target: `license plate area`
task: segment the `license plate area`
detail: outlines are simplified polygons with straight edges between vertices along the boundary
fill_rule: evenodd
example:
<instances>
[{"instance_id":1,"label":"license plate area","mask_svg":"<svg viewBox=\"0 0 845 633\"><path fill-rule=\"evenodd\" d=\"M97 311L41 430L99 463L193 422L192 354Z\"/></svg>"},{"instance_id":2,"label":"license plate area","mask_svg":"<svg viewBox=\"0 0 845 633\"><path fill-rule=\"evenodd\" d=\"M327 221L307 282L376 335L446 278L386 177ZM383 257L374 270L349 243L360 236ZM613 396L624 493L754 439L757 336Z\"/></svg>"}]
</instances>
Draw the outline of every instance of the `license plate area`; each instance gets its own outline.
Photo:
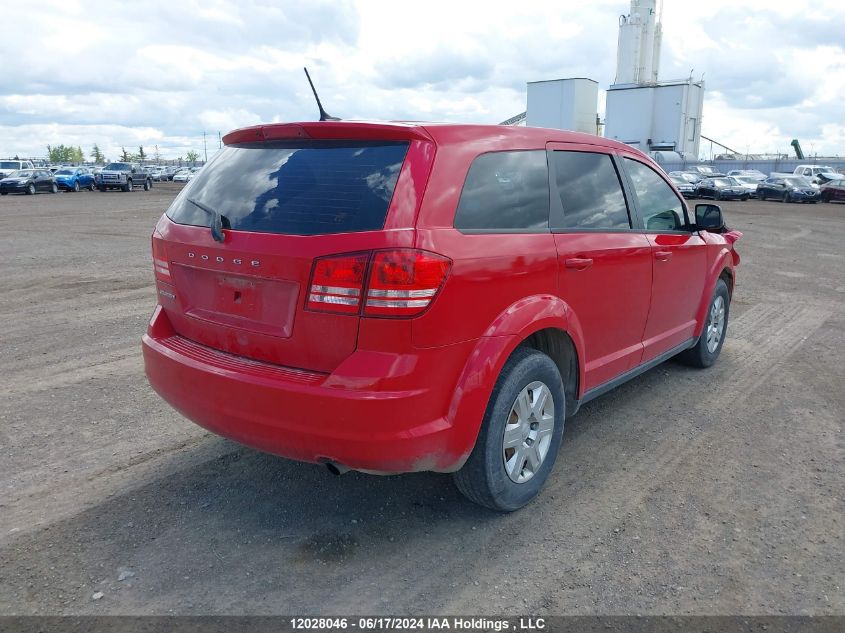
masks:
<instances>
[{"instance_id":1,"label":"license plate area","mask_svg":"<svg viewBox=\"0 0 845 633\"><path fill-rule=\"evenodd\" d=\"M292 334L300 285L295 281L277 280L198 268L179 264L172 264L171 269L175 284L180 307L185 315L215 324L282 338L289 338Z\"/></svg>"}]
</instances>

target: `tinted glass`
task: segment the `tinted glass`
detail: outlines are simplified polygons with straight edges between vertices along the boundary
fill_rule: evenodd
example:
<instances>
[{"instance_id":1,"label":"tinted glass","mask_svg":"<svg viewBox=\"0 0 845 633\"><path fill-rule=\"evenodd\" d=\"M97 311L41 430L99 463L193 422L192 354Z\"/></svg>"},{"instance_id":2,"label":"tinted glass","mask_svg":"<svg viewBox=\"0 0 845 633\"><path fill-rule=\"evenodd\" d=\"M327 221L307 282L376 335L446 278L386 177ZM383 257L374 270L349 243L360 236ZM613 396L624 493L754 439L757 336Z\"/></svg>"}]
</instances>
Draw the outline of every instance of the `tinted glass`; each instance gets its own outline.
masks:
<instances>
[{"instance_id":1,"label":"tinted glass","mask_svg":"<svg viewBox=\"0 0 845 633\"><path fill-rule=\"evenodd\" d=\"M225 147L201 170L196 173L166 213L174 222L199 226L209 226L210 216L189 202L189 198L214 209L226 217L234 230L303 235L327 234L376 230L383 227L387 211L408 146L408 142L379 144L327 142L299 142L295 145L283 143Z\"/></svg>"},{"instance_id":2,"label":"tinted glass","mask_svg":"<svg viewBox=\"0 0 845 633\"><path fill-rule=\"evenodd\" d=\"M625 198L619 178L610 156L603 154L583 152L553 151L553 167L564 215L563 228L576 229L626 229L631 227Z\"/></svg>"},{"instance_id":3,"label":"tinted glass","mask_svg":"<svg viewBox=\"0 0 845 633\"><path fill-rule=\"evenodd\" d=\"M548 169L545 150L532 151L495 152L478 156L471 165L462 191L455 218L455 228L469 230L531 230L542 231L548 229L549 203Z\"/></svg>"},{"instance_id":4,"label":"tinted glass","mask_svg":"<svg viewBox=\"0 0 845 633\"><path fill-rule=\"evenodd\" d=\"M687 224L684 205L671 188L657 173L647 166L636 161L626 158L626 168L630 177L637 197L638 207L645 229L658 231L673 230L684 230Z\"/></svg>"}]
</instances>

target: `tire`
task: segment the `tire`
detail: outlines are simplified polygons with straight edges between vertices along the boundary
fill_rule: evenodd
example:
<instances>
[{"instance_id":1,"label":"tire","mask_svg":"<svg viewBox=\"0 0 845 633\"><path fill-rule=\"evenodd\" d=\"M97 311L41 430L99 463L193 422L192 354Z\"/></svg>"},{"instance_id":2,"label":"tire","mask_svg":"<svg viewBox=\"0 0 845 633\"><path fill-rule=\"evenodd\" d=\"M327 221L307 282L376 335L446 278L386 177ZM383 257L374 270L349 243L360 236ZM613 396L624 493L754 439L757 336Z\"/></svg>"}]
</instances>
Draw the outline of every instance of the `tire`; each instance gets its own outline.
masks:
<instances>
[{"instance_id":1,"label":"tire","mask_svg":"<svg viewBox=\"0 0 845 633\"><path fill-rule=\"evenodd\" d=\"M95 183L92 181L88 187L89 191L93 192L96 188Z\"/></svg>"},{"instance_id":2,"label":"tire","mask_svg":"<svg viewBox=\"0 0 845 633\"><path fill-rule=\"evenodd\" d=\"M131 179L127 179L127 180L126 184L121 188L125 192L131 192L133 189L133 184Z\"/></svg>"},{"instance_id":3,"label":"tire","mask_svg":"<svg viewBox=\"0 0 845 633\"><path fill-rule=\"evenodd\" d=\"M51 186L51 193L54 194L58 193L58 187L54 182Z\"/></svg>"},{"instance_id":4,"label":"tire","mask_svg":"<svg viewBox=\"0 0 845 633\"><path fill-rule=\"evenodd\" d=\"M742 196L741 197L741 201L745 202L748 201L750 196L748 195L744 195Z\"/></svg>"},{"instance_id":5,"label":"tire","mask_svg":"<svg viewBox=\"0 0 845 633\"><path fill-rule=\"evenodd\" d=\"M144 191L148 191L152 188L152 184L151 181L147 180L146 180L143 187Z\"/></svg>"},{"instance_id":6,"label":"tire","mask_svg":"<svg viewBox=\"0 0 845 633\"><path fill-rule=\"evenodd\" d=\"M766 197L764 192L759 192L757 198L761 201L765 201L766 199Z\"/></svg>"},{"instance_id":7,"label":"tire","mask_svg":"<svg viewBox=\"0 0 845 633\"><path fill-rule=\"evenodd\" d=\"M716 192L715 190L713 197L714 201L720 201L722 197L721 194L721 192L717 190Z\"/></svg>"},{"instance_id":8,"label":"tire","mask_svg":"<svg viewBox=\"0 0 845 633\"><path fill-rule=\"evenodd\" d=\"M792 201L791 194L788 192L786 192L783 197L782 202L787 203L791 203Z\"/></svg>"},{"instance_id":9,"label":"tire","mask_svg":"<svg viewBox=\"0 0 845 633\"><path fill-rule=\"evenodd\" d=\"M8 195L8 192L0 192L0 195L4 196Z\"/></svg>"},{"instance_id":10,"label":"tire","mask_svg":"<svg viewBox=\"0 0 845 633\"><path fill-rule=\"evenodd\" d=\"M78 181L76 181L74 182L73 191L75 192L79 192L80 190L80 186Z\"/></svg>"},{"instance_id":11,"label":"tire","mask_svg":"<svg viewBox=\"0 0 845 633\"><path fill-rule=\"evenodd\" d=\"M27 187L26 190L26 194L29 195L33 195L36 193L36 189L34 184L30 183Z\"/></svg>"},{"instance_id":12,"label":"tire","mask_svg":"<svg viewBox=\"0 0 845 633\"><path fill-rule=\"evenodd\" d=\"M704 368L710 367L717 359L725 340L728 326L730 299L728 288L724 280L719 279L708 307L704 328L695 346L681 353L678 357L682 362L693 367Z\"/></svg>"},{"instance_id":13,"label":"tire","mask_svg":"<svg viewBox=\"0 0 845 633\"><path fill-rule=\"evenodd\" d=\"M497 511L508 512L516 510L528 503L539 493L554 465L563 433L565 416L565 401L561 377L556 365L546 354L529 348L517 348L504 365L493 390L473 449L466 463L453 476L456 486L464 496L475 503ZM532 411L523 419L516 410L520 401ZM506 431L512 440L518 443L513 447L504 446ZM541 405L539 423L532 405L532 399L535 405ZM534 468L528 460L533 457Z\"/></svg>"}]
</instances>

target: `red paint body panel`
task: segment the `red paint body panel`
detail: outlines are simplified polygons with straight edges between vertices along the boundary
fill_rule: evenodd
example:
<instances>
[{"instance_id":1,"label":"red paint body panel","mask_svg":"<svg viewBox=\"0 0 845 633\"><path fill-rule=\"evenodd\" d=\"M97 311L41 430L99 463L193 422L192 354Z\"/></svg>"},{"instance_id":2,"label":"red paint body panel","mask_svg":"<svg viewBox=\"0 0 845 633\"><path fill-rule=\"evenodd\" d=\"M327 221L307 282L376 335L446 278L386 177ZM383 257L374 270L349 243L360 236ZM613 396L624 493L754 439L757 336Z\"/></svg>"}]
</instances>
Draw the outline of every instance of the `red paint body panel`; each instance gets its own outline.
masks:
<instances>
[{"instance_id":1,"label":"red paint body panel","mask_svg":"<svg viewBox=\"0 0 845 633\"><path fill-rule=\"evenodd\" d=\"M492 151L556 148L632 155L632 149L617 142L577 133L529 128L401 123L308 122L251 127L224 136L227 145L285 139L406 140L410 144L382 230L332 235L297 236L225 230L225 242L214 242L208 228L179 225L162 216L154 236L160 300L142 342L146 371L153 388L186 417L222 436L281 456L312 462L329 460L356 469L378 472L459 469L472 449L496 379L509 355L531 334L547 328L567 333L577 354L578 398L702 331L707 302L720 275L738 263L733 234L655 234L642 231L553 233L467 234L454 229L455 212L468 169L477 155ZM414 318L383 318L309 310L304 307L315 258L396 248L417 248L447 257L451 263L445 283L425 310Z\"/></svg>"}]
</instances>

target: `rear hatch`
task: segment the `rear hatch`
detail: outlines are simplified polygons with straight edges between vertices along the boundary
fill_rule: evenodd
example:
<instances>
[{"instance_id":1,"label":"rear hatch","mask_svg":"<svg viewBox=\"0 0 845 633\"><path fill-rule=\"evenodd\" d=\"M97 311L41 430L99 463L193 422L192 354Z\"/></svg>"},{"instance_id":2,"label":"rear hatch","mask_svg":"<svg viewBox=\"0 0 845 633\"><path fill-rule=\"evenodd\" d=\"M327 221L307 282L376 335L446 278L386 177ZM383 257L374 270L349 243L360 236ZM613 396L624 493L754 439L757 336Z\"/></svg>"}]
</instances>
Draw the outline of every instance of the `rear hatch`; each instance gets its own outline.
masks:
<instances>
[{"instance_id":1,"label":"rear hatch","mask_svg":"<svg viewBox=\"0 0 845 633\"><path fill-rule=\"evenodd\" d=\"M314 139L297 126L278 126L244 134L234 133L235 142L221 150L178 195L158 225L152 241L160 303L179 336L222 351L275 364L322 372L330 372L356 348L359 322L358 296L345 295L344 288L324 290L311 279L318 258L350 252L350 266L366 266L367 258L356 258L354 254L381 248L413 245L413 212L407 209L409 196L393 195L420 178L411 172L430 165L406 158L421 151L413 134L389 134L386 138ZM335 312L315 309L315 287L321 299L337 302ZM270 129L283 138L267 141ZM216 221L224 230L211 230Z\"/></svg>"}]
</instances>

